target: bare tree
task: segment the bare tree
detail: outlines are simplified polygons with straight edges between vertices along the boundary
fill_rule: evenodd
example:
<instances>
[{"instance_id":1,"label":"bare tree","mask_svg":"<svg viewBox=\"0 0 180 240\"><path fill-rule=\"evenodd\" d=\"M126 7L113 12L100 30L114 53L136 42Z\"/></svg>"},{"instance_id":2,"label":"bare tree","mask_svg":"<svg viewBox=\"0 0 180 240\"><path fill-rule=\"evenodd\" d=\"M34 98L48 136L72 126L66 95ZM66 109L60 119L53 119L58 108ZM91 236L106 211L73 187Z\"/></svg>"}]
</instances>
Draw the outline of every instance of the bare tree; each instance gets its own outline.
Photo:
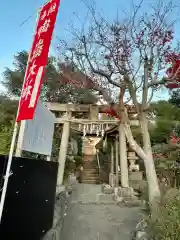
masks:
<instances>
[{"instance_id":1,"label":"bare tree","mask_svg":"<svg viewBox=\"0 0 180 240\"><path fill-rule=\"evenodd\" d=\"M64 57L65 62L73 67L71 78L73 78L75 73L81 74L82 83L89 78L90 87L100 92L109 103L115 102L119 102L120 106L119 111L124 128L127 140L132 148L144 161L149 189L149 200L152 204L156 197L160 197L160 192L152 154L151 143L148 128L148 120L147 118L149 106L153 97L154 92L158 90L161 86L171 80L176 80L177 73L166 76L167 63L172 62L174 58L179 58L179 52L172 48L172 43L174 34L173 29L175 22L168 18L176 7L172 2L165 4L158 2L156 6L151 8L150 13L141 14L142 6L142 0L139 5L133 7L132 16L128 16L123 20L116 20L112 22L108 22L102 15L98 14L92 6L88 6L90 12L92 16L91 22L87 28L83 27L80 32L71 25L71 31L74 43L70 46L65 41L60 41L61 57ZM140 147L134 139L130 126L127 110L125 103L125 99L131 98L140 122L143 142L143 148ZM65 68L61 71L68 77Z\"/></svg>"}]
</instances>

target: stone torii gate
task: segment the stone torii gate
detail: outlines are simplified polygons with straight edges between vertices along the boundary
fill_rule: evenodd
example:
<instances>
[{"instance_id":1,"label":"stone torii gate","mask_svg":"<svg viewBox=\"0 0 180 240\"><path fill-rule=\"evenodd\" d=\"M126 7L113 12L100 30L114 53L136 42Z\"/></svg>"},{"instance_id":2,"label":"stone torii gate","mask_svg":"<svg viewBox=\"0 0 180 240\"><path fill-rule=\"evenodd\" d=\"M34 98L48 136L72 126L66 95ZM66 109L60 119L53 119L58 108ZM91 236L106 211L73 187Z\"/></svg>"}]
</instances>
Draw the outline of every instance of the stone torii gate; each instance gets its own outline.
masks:
<instances>
[{"instance_id":1,"label":"stone torii gate","mask_svg":"<svg viewBox=\"0 0 180 240\"><path fill-rule=\"evenodd\" d=\"M120 151L120 159L121 179L121 183L122 187L129 187L128 171L127 154L126 138L124 133L124 129L119 120L115 119L108 119L106 116L106 119L99 119L99 113L105 113L109 105L103 105L81 104L61 104L53 102L47 102L46 105L50 111L54 113L56 117L56 121L55 124L63 124L62 136L61 140L58 160L59 164L58 176L58 180L57 184L62 185L64 173L65 163L67 154L70 132L70 128L75 129L73 130L80 131L85 136L86 134L99 135L103 136L105 132L115 126L118 126L119 130L119 146L120 147L116 146L116 155L118 155ZM138 126L140 121L136 120L130 120L130 124L133 126ZM75 118L74 115L78 113L82 113L80 114L86 115L86 118ZM135 114L133 110L129 107L128 112L130 116ZM113 108L118 109L118 104ZM63 116L62 115L63 113L67 113Z\"/></svg>"}]
</instances>

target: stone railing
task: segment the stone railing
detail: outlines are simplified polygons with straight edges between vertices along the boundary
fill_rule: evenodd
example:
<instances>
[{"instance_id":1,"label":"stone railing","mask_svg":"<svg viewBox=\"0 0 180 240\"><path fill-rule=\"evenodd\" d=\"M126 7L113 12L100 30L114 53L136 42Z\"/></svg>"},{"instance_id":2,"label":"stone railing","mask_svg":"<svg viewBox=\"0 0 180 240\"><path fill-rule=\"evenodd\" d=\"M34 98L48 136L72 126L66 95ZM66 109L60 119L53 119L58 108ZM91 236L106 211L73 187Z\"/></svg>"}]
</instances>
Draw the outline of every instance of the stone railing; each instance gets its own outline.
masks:
<instances>
[{"instance_id":1,"label":"stone railing","mask_svg":"<svg viewBox=\"0 0 180 240\"><path fill-rule=\"evenodd\" d=\"M69 196L70 196L66 190L65 191L65 187L63 187L57 191L56 198L54 213L53 225L52 227L43 238L42 240L60 240L61 238L61 234L63 226L65 215L66 217L67 211L69 200Z\"/></svg>"}]
</instances>

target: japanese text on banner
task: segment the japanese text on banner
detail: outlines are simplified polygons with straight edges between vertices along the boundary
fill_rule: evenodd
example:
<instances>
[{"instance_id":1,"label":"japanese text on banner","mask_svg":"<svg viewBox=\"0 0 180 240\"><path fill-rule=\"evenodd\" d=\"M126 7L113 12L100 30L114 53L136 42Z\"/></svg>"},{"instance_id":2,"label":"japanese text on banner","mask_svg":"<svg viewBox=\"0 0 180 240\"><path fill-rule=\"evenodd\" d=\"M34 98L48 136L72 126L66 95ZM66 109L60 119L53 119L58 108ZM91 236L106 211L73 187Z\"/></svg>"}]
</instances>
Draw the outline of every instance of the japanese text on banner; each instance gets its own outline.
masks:
<instances>
[{"instance_id":1,"label":"japanese text on banner","mask_svg":"<svg viewBox=\"0 0 180 240\"><path fill-rule=\"evenodd\" d=\"M33 118L34 113L39 96L43 78L44 74L44 69L46 65L48 60L48 56L49 48L55 23L58 10L60 2L60 0L50 0L47 4L43 6L40 12L33 43L31 53L30 53L23 86L19 106L19 110L17 118L17 121L19 121Z\"/></svg>"}]
</instances>

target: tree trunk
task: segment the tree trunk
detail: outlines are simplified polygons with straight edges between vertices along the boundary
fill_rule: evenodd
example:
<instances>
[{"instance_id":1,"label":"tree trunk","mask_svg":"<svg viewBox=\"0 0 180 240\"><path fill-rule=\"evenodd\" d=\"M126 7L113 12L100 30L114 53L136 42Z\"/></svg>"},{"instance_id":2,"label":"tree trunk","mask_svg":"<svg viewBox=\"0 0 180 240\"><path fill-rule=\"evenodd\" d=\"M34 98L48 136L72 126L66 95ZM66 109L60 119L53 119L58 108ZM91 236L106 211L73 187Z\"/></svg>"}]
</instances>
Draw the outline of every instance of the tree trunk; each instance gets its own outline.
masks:
<instances>
[{"instance_id":1,"label":"tree trunk","mask_svg":"<svg viewBox=\"0 0 180 240\"><path fill-rule=\"evenodd\" d=\"M140 118L142 134L143 138L144 150L140 147L134 139L132 133L130 126L130 124L126 107L124 105L124 101L123 103L125 91L125 86L121 88L119 100L121 113L122 122L124 125L124 129L126 137L131 147L144 162L146 171L146 175L148 184L149 200L151 207L153 213L157 205L156 204L156 200L160 198L160 191L154 163L152 153L151 145L148 127L148 120L146 119L146 115L141 115L141 120ZM135 96L134 98L133 96L133 101L136 100ZM144 100L147 97L143 96ZM138 114L139 112L139 107L138 109ZM135 104L136 106L136 101Z\"/></svg>"},{"instance_id":2,"label":"tree trunk","mask_svg":"<svg viewBox=\"0 0 180 240\"><path fill-rule=\"evenodd\" d=\"M124 187L129 187L129 177L128 168L127 155L126 142L126 138L124 130L124 125L121 123L120 122L119 129L119 144L120 158L120 162L121 178L121 186Z\"/></svg>"},{"instance_id":3,"label":"tree trunk","mask_svg":"<svg viewBox=\"0 0 180 240\"><path fill-rule=\"evenodd\" d=\"M157 177L156 173L153 159L152 154L151 148L150 139L148 128L146 121L142 123L142 124L144 131L143 135L143 139L145 146L146 151L148 148L148 154L146 154L143 150L137 143L134 139L131 131L130 126L127 122L124 122L124 128L127 139L132 149L137 153L140 158L144 160L148 185L149 195L149 201L152 206L154 202L157 198L161 197L160 196L160 191Z\"/></svg>"},{"instance_id":4,"label":"tree trunk","mask_svg":"<svg viewBox=\"0 0 180 240\"><path fill-rule=\"evenodd\" d=\"M142 134L144 151L146 156L146 160L144 161L146 172L147 179L148 183L149 191L149 201L152 202L155 197L160 197L160 192L157 175L156 173L155 166L153 158L152 150L149 132L148 125L148 121L145 113L142 113L140 118L140 122Z\"/></svg>"}]
</instances>

